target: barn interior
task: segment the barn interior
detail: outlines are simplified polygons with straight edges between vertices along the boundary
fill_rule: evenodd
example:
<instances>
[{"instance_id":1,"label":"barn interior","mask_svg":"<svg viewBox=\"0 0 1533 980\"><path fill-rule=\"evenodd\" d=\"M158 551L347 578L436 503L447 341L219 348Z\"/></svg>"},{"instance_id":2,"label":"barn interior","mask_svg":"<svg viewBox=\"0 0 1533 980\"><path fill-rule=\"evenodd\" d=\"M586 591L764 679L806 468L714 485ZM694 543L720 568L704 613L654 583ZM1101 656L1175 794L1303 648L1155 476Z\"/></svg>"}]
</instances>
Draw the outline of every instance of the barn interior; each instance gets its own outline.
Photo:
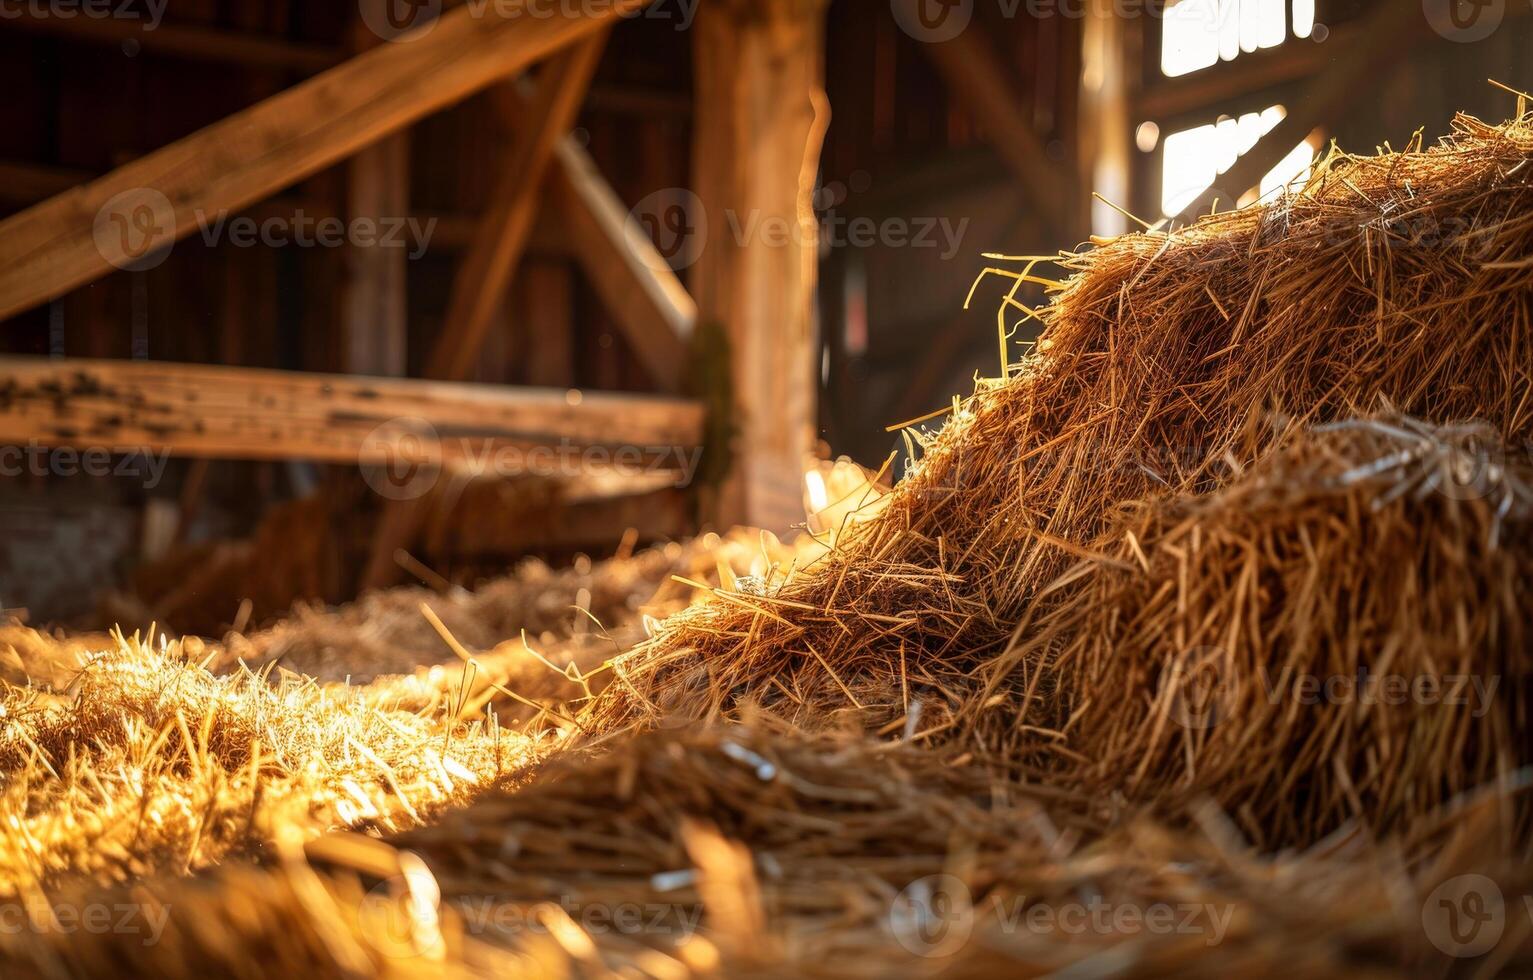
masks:
<instances>
[{"instance_id":1,"label":"barn interior","mask_svg":"<svg viewBox=\"0 0 1533 980\"><path fill-rule=\"evenodd\" d=\"M0 970L19 976L689 976L1272 975L1489 976L1533 971L1533 168L1533 4L1491 0L0 0L0 423Z\"/></svg>"}]
</instances>

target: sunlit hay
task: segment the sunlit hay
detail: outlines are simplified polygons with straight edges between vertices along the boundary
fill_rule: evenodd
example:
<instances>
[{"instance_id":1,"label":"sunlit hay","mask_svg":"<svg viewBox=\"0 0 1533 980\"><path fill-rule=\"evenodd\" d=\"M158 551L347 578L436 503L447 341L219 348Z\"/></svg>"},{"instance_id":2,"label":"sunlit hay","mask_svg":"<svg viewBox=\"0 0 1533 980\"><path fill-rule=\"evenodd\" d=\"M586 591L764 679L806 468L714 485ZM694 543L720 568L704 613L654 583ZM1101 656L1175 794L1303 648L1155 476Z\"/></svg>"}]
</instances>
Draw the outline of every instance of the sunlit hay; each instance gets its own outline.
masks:
<instances>
[{"instance_id":1,"label":"sunlit hay","mask_svg":"<svg viewBox=\"0 0 1533 980\"><path fill-rule=\"evenodd\" d=\"M758 531L738 529L726 535L707 534L685 542L674 542L600 561L579 557L568 567L555 569L536 559L525 560L509 574L481 583L472 590L452 588L445 592L413 587L375 591L334 610L301 605L286 619L250 636L229 635L209 666L218 673L242 662L253 669L272 663L323 681L366 683L384 675L407 675L433 665L459 666L455 657L420 610L426 604L461 644L476 652L523 650L522 635L541 651L573 640L578 648L571 656L593 666L645 638L643 617L659 618L685 607L698 591L691 581L717 585L723 568L733 584L737 577L767 575L774 565L785 567L814 547L813 541L786 544Z\"/></svg>"},{"instance_id":2,"label":"sunlit hay","mask_svg":"<svg viewBox=\"0 0 1533 980\"><path fill-rule=\"evenodd\" d=\"M1206 798L1230 810L1250 839L1267 846L1310 841L1355 818L1382 832L1410 826L1461 792L1514 779L1533 757L1533 457L1505 451L1495 433L1473 428L1437 429L1407 420L1357 420L1296 439L1217 493L1127 505L1122 523L1095 545L1105 557L1081 562L1018 623L1015 643L983 669L987 684L961 718L980 742L1026 761L1026 771L1051 786L1091 796L1107 810L1149 803L1175 814Z\"/></svg>"},{"instance_id":3,"label":"sunlit hay","mask_svg":"<svg viewBox=\"0 0 1533 980\"><path fill-rule=\"evenodd\" d=\"M710 717L754 701L803 726L825 726L851 713L873 729L913 727L918 739L952 734L957 714L971 707L987 665L1000 655L1041 591L1085 556L1124 502L1215 490L1306 425L1391 409L1440 423L1481 420L1514 445L1533 439L1533 172L1533 116L1495 127L1460 116L1451 137L1436 148L1365 158L1333 154L1302 193L1271 204L1206 218L1186 230L1130 235L1059 261L1072 275L1036 315L1046 327L1036 349L997 381L984 381L930 445L920 468L888 497L882 517L854 528L834 554L765 595L733 593L671 619L662 635L617 662L618 680L594 711L594 724L608 730L679 717ZM1008 306L1002 324L1016 325L1025 314Z\"/></svg>"},{"instance_id":4,"label":"sunlit hay","mask_svg":"<svg viewBox=\"0 0 1533 980\"><path fill-rule=\"evenodd\" d=\"M463 802L533 756L537 739L483 725L443 724L442 719L368 707L354 691L322 688L312 681L289 676L272 683L248 672L218 678L182 657L179 645L157 650L134 637L87 660L67 698L5 684L0 692L0 813L0 896L76 876L115 881L157 871L184 872L217 862L230 853L250 853L285 835L301 840L342 826L385 831L412 826L450 804Z\"/></svg>"},{"instance_id":5,"label":"sunlit hay","mask_svg":"<svg viewBox=\"0 0 1533 980\"><path fill-rule=\"evenodd\" d=\"M1411 841L1381 842L1354 828L1307 852L1259 856L1215 808L1201 808L1195 828L1174 832L1142 818L1102 836L1078 821L1078 803L996 782L950 754L856 740L816 742L791 733L730 727L642 734L595 756L561 756L516 794L487 796L444 821L383 843L335 837L309 845L310 861L284 859L267 871L231 866L201 879L149 881L125 891L63 897L72 902L131 900L157 912L164 938L148 945L139 934L71 935L34 927L0 933L0 970L49 966L61 974L192 977L317 971L357 976L977 976L1018 975L1394 977L1440 975L1457 963L1495 962L1507 974L1533 968L1533 942L1515 921L1515 898L1533 886L1533 862L1503 820L1508 794L1477 793L1432 816ZM1454 961L1430 897L1439 884L1462 874L1486 874L1505 897L1506 931L1487 958Z\"/></svg>"}]
</instances>

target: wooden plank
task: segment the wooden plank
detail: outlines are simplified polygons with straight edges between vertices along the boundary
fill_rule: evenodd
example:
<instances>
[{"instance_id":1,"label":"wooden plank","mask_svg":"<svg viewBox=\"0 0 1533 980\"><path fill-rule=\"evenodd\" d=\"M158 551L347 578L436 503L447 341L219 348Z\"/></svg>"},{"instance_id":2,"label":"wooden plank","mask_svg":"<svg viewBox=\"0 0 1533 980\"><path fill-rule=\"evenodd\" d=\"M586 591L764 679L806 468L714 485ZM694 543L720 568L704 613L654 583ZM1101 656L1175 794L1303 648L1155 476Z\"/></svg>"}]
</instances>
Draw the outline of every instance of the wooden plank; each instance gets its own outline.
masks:
<instances>
[{"instance_id":1,"label":"wooden plank","mask_svg":"<svg viewBox=\"0 0 1533 980\"><path fill-rule=\"evenodd\" d=\"M698 306L647 234L599 172L586 150L567 136L560 141L555 152L558 165L548 173L548 191L563 219L573 252L602 302L614 317L651 378L662 391L679 391L691 336L698 317Z\"/></svg>"},{"instance_id":2,"label":"wooden plank","mask_svg":"<svg viewBox=\"0 0 1533 980\"><path fill-rule=\"evenodd\" d=\"M644 5L645 0L616 0L582 9L561 7L534 18L500 4L459 8L424 26L91 182L0 222L0 319L5 319L165 247L196 229L200 215L241 209L494 82L516 72Z\"/></svg>"},{"instance_id":3,"label":"wooden plank","mask_svg":"<svg viewBox=\"0 0 1533 980\"><path fill-rule=\"evenodd\" d=\"M1228 207L1248 190L1259 185L1263 177L1314 130L1341 115L1366 92L1377 91L1392 69L1408 63L1400 60L1401 49L1417 28L1421 13L1415 4L1381 3L1362 26L1362 33L1346 53L1310 82L1289 108L1287 115L1210 187L1176 217L1185 222L1208 213L1216 197Z\"/></svg>"},{"instance_id":4,"label":"wooden plank","mask_svg":"<svg viewBox=\"0 0 1533 980\"><path fill-rule=\"evenodd\" d=\"M696 110L693 152L694 179L707 221L707 241L692 271L701 324L719 324L728 336L732 422L736 431L731 472L710 510L718 525L747 524L781 533L804 521L803 472L814 447L818 358L813 311L817 266L817 224L811 201L829 109L823 89L824 5L800 0L720 0L699 9L693 39Z\"/></svg>"},{"instance_id":5,"label":"wooden plank","mask_svg":"<svg viewBox=\"0 0 1533 980\"><path fill-rule=\"evenodd\" d=\"M1075 222L1070 203L1070 177L1062 165L1052 162L1014 96L1016 85L986 39L985 31L964 30L951 40L918 45L932 61L953 93L963 100L980 129L1007 164L1028 196L1029 203L1044 219L1059 234L1074 228Z\"/></svg>"},{"instance_id":6,"label":"wooden plank","mask_svg":"<svg viewBox=\"0 0 1533 980\"><path fill-rule=\"evenodd\" d=\"M611 452L628 445L646 451L646 459L660 457L662 447L695 447L701 443L703 412L699 405L680 399L584 392L578 400L562 389L504 388L464 384L139 361L0 357L0 442L15 446L131 447L202 458L299 459L341 463L388 464L417 445L420 460L453 463L504 447L599 447Z\"/></svg>"},{"instance_id":7,"label":"wooden plank","mask_svg":"<svg viewBox=\"0 0 1533 980\"><path fill-rule=\"evenodd\" d=\"M571 127L599 59L606 35L600 33L576 43L546 66L538 79L535 106L516 137L468 252L462 257L453 283L444 329L435 346L426 371L428 376L446 380L467 380L506 293L508 285L525 248L542 196L540 187L555 145Z\"/></svg>"}]
</instances>

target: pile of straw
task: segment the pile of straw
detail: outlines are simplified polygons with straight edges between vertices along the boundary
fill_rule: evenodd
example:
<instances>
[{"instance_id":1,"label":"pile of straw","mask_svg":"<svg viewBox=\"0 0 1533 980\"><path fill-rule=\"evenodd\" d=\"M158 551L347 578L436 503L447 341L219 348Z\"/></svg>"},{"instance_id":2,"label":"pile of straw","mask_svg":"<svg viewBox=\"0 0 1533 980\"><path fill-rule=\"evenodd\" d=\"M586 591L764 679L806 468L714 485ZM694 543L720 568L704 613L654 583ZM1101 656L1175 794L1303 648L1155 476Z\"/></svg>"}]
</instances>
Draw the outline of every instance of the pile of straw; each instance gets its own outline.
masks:
<instances>
[{"instance_id":1,"label":"pile of straw","mask_svg":"<svg viewBox=\"0 0 1533 980\"><path fill-rule=\"evenodd\" d=\"M73 683L60 694L0 684L0 877L0 897L28 896L71 879L117 881L160 872L184 873L213 865L233 854L253 854L282 837L301 841L347 826L384 832L411 827L449 806L466 802L534 756L537 736L500 730L493 721L469 723L371 707L355 692L323 688L308 678L259 676L246 671L218 678L185 657L180 645L156 646L133 636L78 663Z\"/></svg>"},{"instance_id":2,"label":"pile of straw","mask_svg":"<svg viewBox=\"0 0 1533 980\"><path fill-rule=\"evenodd\" d=\"M1178 832L1141 817L1104 835L1055 816L1046 795L996 779L943 753L737 727L680 733L650 732L596 755L566 754L517 792L485 798L433 826L381 843L347 836L289 851L268 871L234 867L202 880L152 882L94 898L142 904L161 922L162 939L146 944L138 933L77 940L43 927L0 938L0 965L32 973L193 978L212 970L253 977L284 969L356 976L1038 976L1068 969L1072 975L1415 976L1446 972L1455 963L1422 928L1435 888L1465 870L1486 875L1509 897L1533 887L1526 854L1515 854L1496 794L1467 799L1423 826L1415 843L1383 845L1354 830L1307 852L1263 857L1211 809L1193 831ZM1509 971L1533 969L1533 942L1512 922L1495 964ZM240 950L260 951L259 961L240 962Z\"/></svg>"},{"instance_id":3,"label":"pile of straw","mask_svg":"<svg viewBox=\"0 0 1533 980\"><path fill-rule=\"evenodd\" d=\"M669 719L729 716L750 702L808 729L849 720L873 732L912 731L916 739L955 738L1027 769L1040 748L1078 755L1081 768L1176 781L1175 771L1149 774L1137 752L1160 757L1194 744L1193 736L1113 742L1113 711L1126 710L1125 731L1146 715L1128 673L1092 688L1090 657L1055 658L1028 634L1035 617L1103 573L1142 566L1143 547L1124 549L1137 507L1213 492L1246 478L1271 451L1302 441L1314 426L1381 413L1412 416L1440 426L1475 421L1510 455L1524 453L1533 438L1533 170L1533 127L1527 117L1498 127L1461 116L1442 146L1364 158L1332 153L1301 194L1273 204L1210 217L1184 230L1126 236L1061 261L1073 273L1035 316L1046 324L1036 351L975 393L929 443L921 468L889 495L881 518L854 529L832 555L762 596L731 595L673 618L664 633L617 662L618 681L595 711L595 723L608 732ZM1489 595L1470 592L1472 583L1423 565L1419 582L1431 618L1465 603L1483 604L1471 621L1518 611L1483 635L1457 636L1439 672L1471 653L1480 674L1525 677L1526 650L1508 647L1527 618L1517 579L1491 576ZM1480 506L1472 528L1456 526L1457 510L1413 540L1383 540L1366 562L1384 566L1423 547L1451 554L1489 524ZM1371 623L1361 646L1316 654L1372 667L1386 665L1413 623ZM1299 841L1323 832L1343 813L1370 814L1368 803L1329 796L1311 814L1271 829L1271 842ZM1349 595L1323 582L1311 602L1316 630L1347 629ZM1182 659L1222 641L1200 624L1181 624L1152 655ZM1102 742L1080 744L1063 727L1088 704L1106 715ZM1393 492L1372 482L1333 504L1343 522L1375 522L1364 495ZM1463 778L1485 774L1494 752L1507 753L1499 768L1530 762L1525 745L1489 745ZM1069 678L1084 679L1063 705L1037 702ZM1183 589L1213 592L1230 580L1223 568ZM1378 539L1382 525L1345 531L1339 544ZM1509 534L1482 547L1526 549L1526 537ZM1289 597L1252 591L1278 617ZM1457 745L1432 763L1439 769L1461 764ZM1395 520L1433 519L1402 507ZM1031 260L1012 280L1033 281ZM1108 636L1105 612L1090 628ZM1065 650L1081 651L1077 638L1060 638ZM1139 568L1158 587L1165 573ZM1230 500L1259 499L1259 487Z\"/></svg>"},{"instance_id":4,"label":"pile of straw","mask_svg":"<svg viewBox=\"0 0 1533 980\"><path fill-rule=\"evenodd\" d=\"M137 882L126 895L167 915L163 940L61 934L41 909L30 928L0 936L0 970L180 977L288 970L366 976L746 976L1229 975L1404 976L1533 971L1533 921L1521 914L1533 882L1533 652L1533 115L1497 127L1460 117L1443 145L1364 158L1332 153L1300 195L1053 259L1071 273L1039 312L1005 301L999 326L1036 316L1045 326L1038 348L958 406L941 432L911 431L927 452L918 471L845 527L829 553L740 580L722 566L710 597L668 617L648 639L590 674L576 657L552 665L568 693L474 687L470 663L455 702L397 718L380 709L391 682L343 703L310 681L178 674L152 651L124 645L120 674L67 707L13 688L5 711L22 722L0 751L8 773L4 865L16 881L49 883L67 868L110 879L195 868L258 839L267 865ZM241 833L240 806L258 813L268 792L320 811L307 825L348 825L385 838ZM1466 883L1505 901L1484 949L1442 916ZM86 792L176 814L104 833L68 823L102 807L68 801ZM517 753L495 756L498 694L517 702ZM485 636L464 647L430 608L429 629L463 661L514 638ZM1070 929L1065 912L1132 909L1139 925ZM426 791L454 751L482 788ZM133 859L94 869L69 834L118 846ZM1151 928L1145 915L1161 906L1200 910L1193 927ZM354 781L378 814L360 822L338 812ZM1045 260L996 270L1020 286ZM612 914L638 907L637 928L613 928ZM201 786L241 785L233 807Z\"/></svg>"}]
</instances>

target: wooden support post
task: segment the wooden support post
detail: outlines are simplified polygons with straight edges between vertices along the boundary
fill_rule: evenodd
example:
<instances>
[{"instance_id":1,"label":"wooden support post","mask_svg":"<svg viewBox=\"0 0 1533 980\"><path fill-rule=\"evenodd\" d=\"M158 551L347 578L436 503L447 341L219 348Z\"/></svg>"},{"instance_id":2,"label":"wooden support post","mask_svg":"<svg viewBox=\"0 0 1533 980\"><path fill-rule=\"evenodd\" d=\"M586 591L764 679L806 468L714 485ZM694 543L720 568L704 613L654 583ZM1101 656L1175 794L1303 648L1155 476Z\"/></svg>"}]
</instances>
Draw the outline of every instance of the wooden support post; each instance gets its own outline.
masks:
<instances>
[{"instance_id":1,"label":"wooden support post","mask_svg":"<svg viewBox=\"0 0 1533 980\"><path fill-rule=\"evenodd\" d=\"M445 323L427 369L428 376L452 381L468 378L526 244L541 198L540 188L556 143L571 127L598 61L605 37L603 33L582 40L545 66L538 80L535 104L519 131L468 253L462 258L454 282Z\"/></svg>"},{"instance_id":2,"label":"wooden support post","mask_svg":"<svg viewBox=\"0 0 1533 980\"><path fill-rule=\"evenodd\" d=\"M1089 228L1094 235L1115 236L1131 230L1123 213L1113 207L1132 209L1134 200L1132 183L1133 159L1129 94L1132 65L1125 45L1126 19L1118 15L1111 0L1092 0L1082 27L1082 73L1079 106L1080 171L1081 203L1089 208ZM1111 204L1087 196L1094 190Z\"/></svg>"},{"instance_id":3,"label":"wooden support post","mask_svg":"<svg viewBox=\"0 0 1533 980\"><path fill-rule=\"evenodd\" d=\"M504 15L500 5L457 7L441 18L106 175L0 222L0 319L6 319L191 235L207 215L239 210L496 81L511 76L561 48L642 7L645 0L616 0L581 11L555 11L544 17Z\"/></svg>"},{"instance_id":4,"label":"wooden support post","mask_svg":"<svg viewBox=\"0 0 1533 980\"><path fill-rule=\"evenodd\" d=\"M378 236L370 244L347 243L341 299L342 369L349 373L383 376L403 376L406 372L407 340L407 250ZM403 130L359 151L347 164L347 219L383 222L409 215L409 130ZM365 26L369 20L380 24L388 0L363 0L362 16L353 23L352 49L360 54L385 42Z\"/></svg>"},{"instance_id":5,"label":"wooden support post","mask_svg":"<svg viewBox=\"0 0 1533 980\"><path fill-rule=\"evenodd\" d=\"M697 98L693 166L697 192L706 215L707 239L692 273L701 329L720 325L728 335L736 439L732 467L714 511L718 522L757 525L780 533L804 521L802 476L815 436L816 375L813 300L817 260L817 227L811 204L821 146L830 113L822 86L824 31L823 3L818 0L715 0L700 9L694 30L694 69Z\"/></svg>"},{"instance_id":6,"label":"wooden support post","mask_svg":"<svg viewBox=\"0 0 1533 980\"><path fill-rule=\"evenodd\" d=\"M370 245L347 244L341 306L343 355L342 367L349 373L383 376L406 375L407 343L407 249L398 242L387 242L381 234ZM409 135L406 131L389 137L362 151L349 162L347 188L349 219L372 219L385 229L389 220L402 220L409 212Z\"/></svg>"}]
</instances>

